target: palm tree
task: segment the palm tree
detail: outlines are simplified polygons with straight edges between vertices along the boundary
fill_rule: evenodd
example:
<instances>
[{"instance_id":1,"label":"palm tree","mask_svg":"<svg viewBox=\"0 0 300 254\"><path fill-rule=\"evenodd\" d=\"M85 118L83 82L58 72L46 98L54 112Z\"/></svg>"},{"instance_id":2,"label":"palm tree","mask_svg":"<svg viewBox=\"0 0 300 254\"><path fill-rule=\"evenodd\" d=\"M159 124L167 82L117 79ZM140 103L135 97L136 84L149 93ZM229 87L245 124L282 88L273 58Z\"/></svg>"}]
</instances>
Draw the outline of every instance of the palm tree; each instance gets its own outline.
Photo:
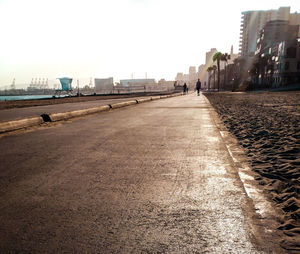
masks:
<instances>
[{"instance_id":1,"label":"palm tree","mask_svg":"<svg viewBox=\"0 0 300 254\"><path fill-rule=\"evenodd\" d=\"M234 81L232 85L232 91L234 91L240 84L245 78L248 73L247 70L246 62L245 58L241 57L237 57L239 58L234 59Z\"/></svg>"},{"instance_id":2,"label":"palm tree","mask_svg":"<svg viewBox=\"0 0 300 254\"><path fill-rule=\"evenodd\" d=\"M211 73L213 70L213 66L212 68L211 66L207 68L207 71L209 75L208 82L208 90L210 90L210 85Z\"/></svg>"},{"instance_id":3,"label":"palm tree","mask_svg":"<svg viewBox=\"0 0 300 254\"><path fill-rule=\"evenodd\" d=\"M216 86L215 83L215 79L216 81L215 76L216 76L215 73L216 75L217 66L215 65L212 66L214 77L214 90Z\"/></svg>"},{"instance_id":4,"label":"palm tree","mask_svg":"<svg viewBox=\"0 0 300 254\"><path fill-rule=\"evenodd\" d=\"M220 52L216 52L213 56L213 62L217 61L218 77L218 90L219 92L220 84L220 62L222 58L222 53Z\"/></svg>"},{"instance_id":5,"label":"palm tree","mask_svg":"<svg viewBox=\"0 0 300 254\"><path fill-rule=\"evenodd\" d=\"M223 89L225 89L226 79L227 63L227 62L230 58L230 55L227 53L225 53L221 55L221 61L224 61L225 63L224 72L224 76Z\"/></svg>"}]
</instances>

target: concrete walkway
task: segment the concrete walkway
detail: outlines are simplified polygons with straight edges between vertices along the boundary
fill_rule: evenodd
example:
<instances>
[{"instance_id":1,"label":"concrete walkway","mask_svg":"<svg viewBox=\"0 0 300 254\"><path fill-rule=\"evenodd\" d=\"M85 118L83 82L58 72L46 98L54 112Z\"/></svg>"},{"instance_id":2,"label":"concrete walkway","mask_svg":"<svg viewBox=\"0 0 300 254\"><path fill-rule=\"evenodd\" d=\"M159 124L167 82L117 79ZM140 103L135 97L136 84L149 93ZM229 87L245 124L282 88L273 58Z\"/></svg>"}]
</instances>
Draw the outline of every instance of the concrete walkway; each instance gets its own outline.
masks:
<instances>
[{"instance_id":1,"label":"concrete walkway","mask_svg":"<svg viewBox=\"0 0 300 254\"><path fill-rule=\"evenodd\" d=\"M277 253L277 248L273 241L264 241L265 235L253 229L261 222L255 218L254 208L247 196L232 159L211 113L212 109L202 95L199 97L194 93L189 95L160 100L89 116L64 123L54 124L21 134L4 136L0 140L1 160L0 181L0 248L3 253L19 252L40 253L232 253Z\"/></svg>"}]
</instances>

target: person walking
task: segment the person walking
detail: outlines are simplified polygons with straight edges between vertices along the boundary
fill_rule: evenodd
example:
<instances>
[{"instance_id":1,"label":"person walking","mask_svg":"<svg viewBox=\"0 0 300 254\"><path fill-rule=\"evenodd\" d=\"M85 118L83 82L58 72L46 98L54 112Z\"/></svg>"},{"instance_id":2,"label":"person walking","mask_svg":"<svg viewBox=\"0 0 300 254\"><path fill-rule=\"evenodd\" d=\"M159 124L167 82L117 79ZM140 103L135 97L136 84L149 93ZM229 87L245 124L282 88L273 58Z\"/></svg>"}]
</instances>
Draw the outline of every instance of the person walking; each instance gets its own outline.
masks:
<instances>
[{"instance_id":1,"label":"person walking","mask_svg":"<svg viewBox=\"0 0 300 254\"><path fill-rule=\"evenodd\" d=\"M196 84L197 95L199 96L200 95L201 83L200 79L199 78Z\"/></svg>"},{"instance_id":2,"label":"person walking","mask_svg":"<svg viewBox=\"0 0 300 254\"><path fill-rule=\"evenodd\" d=\"M186 94L187 88L186 82L185 84L184 82L183 89L183 94Z\"/></svg>"}]
</instances>

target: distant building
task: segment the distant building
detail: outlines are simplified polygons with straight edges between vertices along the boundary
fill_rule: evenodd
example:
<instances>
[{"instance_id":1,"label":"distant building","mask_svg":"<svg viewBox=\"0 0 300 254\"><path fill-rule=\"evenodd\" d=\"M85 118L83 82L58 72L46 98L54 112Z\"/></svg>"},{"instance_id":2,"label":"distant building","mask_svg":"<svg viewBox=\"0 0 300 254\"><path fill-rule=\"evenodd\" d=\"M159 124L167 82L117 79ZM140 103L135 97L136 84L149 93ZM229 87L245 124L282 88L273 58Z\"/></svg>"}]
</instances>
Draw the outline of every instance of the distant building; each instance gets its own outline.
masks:
<instances>
[{"instance_id":1,"label":"distant building","mask_svg":"<svg viewBox=\"0 0 300 254\"><path fill-rule=\"evenodd\" d=\"M207 52L206 53L206 60L205 65L208 67L212 65L213 61L212 59L214 54L217 52L218 52L216 48L211 48L211 50Z\"/></svg>"},{"instance_id":2,"label":"distant building","mask_svg":"<svg viewBox=\"0 0 300 254\"><path fill-rule=\"evenodd\" d=\"M155 84L155 79L123 79L125 80L120 80L121 87L122 86L126 87L131 86L139 86L151 84Z\"/></svg>"},{"instance_id":3,"label":"distant building","mask_svg":"<svg viewBox=\"0 0 300 254\"><path fill-rule=\"evenodd\" d=\"M213 65L213 55L219 51L215 48L211 48L211 50L207 52L206 51L206 55L205 68L204 66L205 72L204 78L201 82L208 84L209 75L207 71L207 68Z\"/></svg>"},{"instance_id":4,"label":"distant building","mask_svg":"<svg viewBox=\"0 0 300 254\"><path fill-rule=\"evenodd\" d=\"M197 82L198 76L196 71L196 67L194 66L190 66L189 69L189 76L188 85L191 86L192 86Z\"/></svg>"},{"instance_id":5,"label":"distant building","mask_svg":"<svg viewBox=\"0 0 300 254\"><path fill-rule=\"evenodd\" d=\"M262 10L252 11L248 11L242 12L241 24L240 37L240 47L239 51L240 56L245 57L253 57L256 49L256 43L260 30L265 26L267 22L275 20L289 21L290 25L300 25L300 14L296 13L290 15L290 7L281 7L277 10L268 10L264 11Z\"/></svg>"},{"instance_id":6,"label":"distant building","mask_svg":"<svg viewBox=\"0 0 300 254\"><path fill-rule=\"evenodd\" d=\"M180 85L184 83L184 74L182 72L178 72L180 73L177 73L175 80L176 81L178 85Z\"/></svg>"},{"instance_id":7,"label":"distant building","mask_svg":"<svg viewBox=\"0 0 300 254\"><path fill-rule=\"evenodd\" d=\"M205 65L203 64L202 64L198 67L198 71L197 76L201 81L203 79L206 73Z\"/></svg>"},{"instance_id":8,"label":"distant building","mask_svg":"<svg viewBox=\"0 0 300 254\"><path fill-rule=\"evenodd\" d=\"M113 81L113 77L109 77L111 78L106 78L102 79L96 78L94 79L95 87L95 92L98 93L105 93L103 94L112 93L113 91L114 85Z\"/></svg>"},{"instance_id":9,"label":"distant building","mask_svg":"<svg viewBox=\"0 0 300 254\"><path fill-rule=\"evenodd\" d=\"M174 85L175 81L168 81L164 79L162 79L158 81L158 86L161 90L165 90L170 91L175 89Z\"/></svg>"}]
</instances>

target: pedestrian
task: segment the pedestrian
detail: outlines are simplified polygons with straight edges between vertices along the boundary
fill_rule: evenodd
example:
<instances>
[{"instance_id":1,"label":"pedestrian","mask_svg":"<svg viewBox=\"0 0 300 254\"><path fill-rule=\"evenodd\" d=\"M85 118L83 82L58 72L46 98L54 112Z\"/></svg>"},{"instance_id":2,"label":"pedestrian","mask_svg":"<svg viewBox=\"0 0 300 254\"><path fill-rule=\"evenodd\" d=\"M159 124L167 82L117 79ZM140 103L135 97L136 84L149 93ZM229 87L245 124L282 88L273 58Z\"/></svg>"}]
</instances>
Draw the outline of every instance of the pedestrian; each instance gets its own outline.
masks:
<instances>
[{"instance_id":1,"label":"pedestrian","mask_svg":"<svg viewBox=\"0 0 300 254\"><path fill-rule=\"evenodd\" d=\"M184 83L183 88L183 94L186 94L187 87L186 83Z\"/></svg>"},{"instance_id":2,"label":"pedestrian","mask_svg":"<svg viewBox=\"0 0 300 254\"><path fill-rule=\"evenodd\" d=\"M196 84L197 95L199 96L200 95L201 83L200 79L199 78Z\"/></svg>"}]
</instances>

